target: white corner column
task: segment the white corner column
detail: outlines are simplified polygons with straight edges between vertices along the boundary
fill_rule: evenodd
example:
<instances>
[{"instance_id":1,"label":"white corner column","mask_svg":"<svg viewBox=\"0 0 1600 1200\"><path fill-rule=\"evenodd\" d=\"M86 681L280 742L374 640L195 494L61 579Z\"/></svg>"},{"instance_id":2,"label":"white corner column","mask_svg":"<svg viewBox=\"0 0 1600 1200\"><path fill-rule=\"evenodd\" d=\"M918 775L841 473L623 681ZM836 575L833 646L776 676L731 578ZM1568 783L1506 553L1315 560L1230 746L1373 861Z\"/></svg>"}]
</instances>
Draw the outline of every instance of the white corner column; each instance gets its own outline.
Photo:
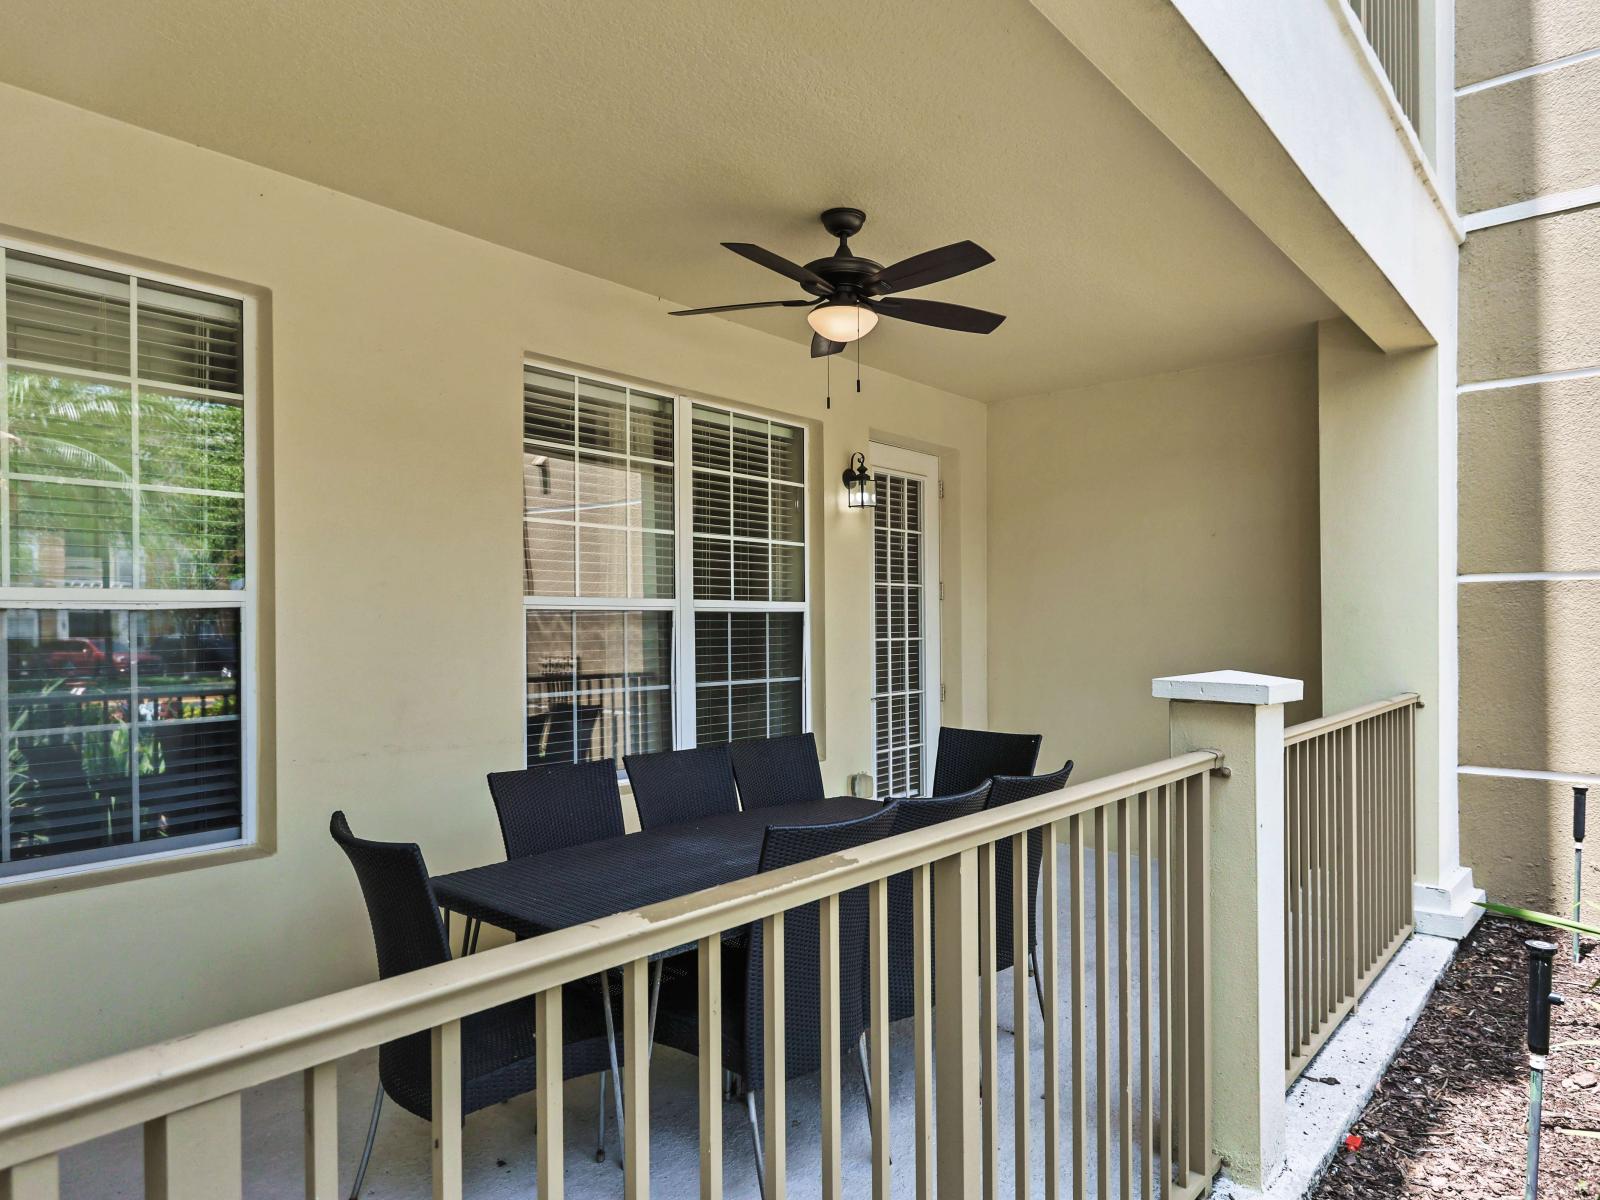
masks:
<instances>
[{"instance_id":1,"label":"white corner column","mask_svg":"<svg viewBox=\"0 0 1600 1200\"><path fill-rule=\"evenodd\" d=\"M1457 785L1456 434L1453 348L1444 346L1400 354L1384 354L1344 318L1318 325L1323 712L1329 714L1412 690L1425 701L1415 723L1416 812L1413 902L1417 932L1460 938L1469 932L1482 910L1473 903L1484 896L1460 860Z\"/></svg>"},{"instance_id":2,"label":"white corner column","mask_svg":"<svg viewBox=\"0 0 1600 1200\"><path fill-rule=\"evenodd\" d=\"M1154 679L1153 696L1169 701L1170 744L1173 755L1211 749L1223 755L1222 772L1212 780L1210 806L1212 994L1213 1146L1237 1184L1260 1190L1283 1165L1285 1155L1284 838L1284 704L1302 699L1303 681L1233 670Z\"/></svg>"}]
</instances>

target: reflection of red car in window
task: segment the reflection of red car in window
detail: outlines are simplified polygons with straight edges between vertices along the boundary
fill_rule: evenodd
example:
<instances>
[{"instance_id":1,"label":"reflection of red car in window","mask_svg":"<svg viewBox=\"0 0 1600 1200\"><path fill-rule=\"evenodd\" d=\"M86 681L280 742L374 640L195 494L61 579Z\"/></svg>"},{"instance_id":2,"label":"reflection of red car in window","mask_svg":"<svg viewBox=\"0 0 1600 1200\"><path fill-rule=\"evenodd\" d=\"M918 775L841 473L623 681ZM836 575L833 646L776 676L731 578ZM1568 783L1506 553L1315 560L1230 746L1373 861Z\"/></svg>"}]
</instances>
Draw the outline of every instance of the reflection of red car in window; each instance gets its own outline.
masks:
<instances>
[{"instance_id":1,"label":"reflection of red car in window","mask_svg":"<svg viewBox=\"0 0 1600 1200\"><path fill-rule=\"evenodd\" d=\"M73 677L105 674L108 666L118 674L128 674L132 662L136 660L140 670L159 669L160 659L155 655L143 650L134 655L124 643L112 643L108 651L104 640L88 638L70 638L42 643L35 657L35 668L43 673Z\"/></svg>"}]
</instances>

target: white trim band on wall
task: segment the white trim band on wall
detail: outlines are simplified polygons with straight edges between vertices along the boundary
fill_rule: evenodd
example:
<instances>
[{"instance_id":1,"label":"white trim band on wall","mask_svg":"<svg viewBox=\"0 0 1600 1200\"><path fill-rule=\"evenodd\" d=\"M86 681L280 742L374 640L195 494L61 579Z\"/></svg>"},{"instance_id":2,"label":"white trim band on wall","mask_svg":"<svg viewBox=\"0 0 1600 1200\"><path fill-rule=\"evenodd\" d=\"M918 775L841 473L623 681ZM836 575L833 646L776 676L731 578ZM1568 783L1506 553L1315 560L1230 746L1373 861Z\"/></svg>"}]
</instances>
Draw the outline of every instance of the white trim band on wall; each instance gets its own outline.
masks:
<instances>
[{"instance_id":1,"label":"white trim band on wall","mask_svg":"<svg viewBox=\"0 0 1600 1200\"><path fill-rule=\"evenodd\" d=\"M1508 205L1465 215L1462 220L1467 233L1542 216L1552 215L1600 204L1600 185L1546 195Z\"/></svg>"},{"instance_id":2,"label":"white trim band on wall","mask_svg":"<svg viewBox=\"0 0 1600 1200\"><path fill-rule=\"evenodd\" d=\"M1457 389L1458 395L1481 391L1516 387L1542 383L1600 376L1600 365L1596 365L1522 376L1480 381L1458 385Z\"/></svg>"},{"instance_id":3,"label":"white trim band on wall","mask_svg":"<svg viewBox=\"0 0 1600 1200\"><path fill-rule=\"evenodd\" d=\"M1491 768L1462 765L1458 767L1458 774L1484 777L1518 779L1562 783L1600 787L1600 775L1511 768Z\"/></svg>"},{"instance_id":4,"label":"white trim band on wall","mask_svg":"<svg viewBox=\"0 0 1600 1200\"><path fill-rule=\"evenodd\" d=\"M1600 48L1592 48L1476 82L1458 87L1455 92L1457 98L1554 71L1600 57Z\"/></svg>"},{"instance_id":5,"label":"white trim band on wall","mask_svg":"<svg viewBox=\"0 0 1600 1200\"><path fill-rule=\"evenodd\" d=\"M1458 583L1531 582L1574 581L1600 581L1600 570L1582 570L1578 571L1547 571L1480 573L1463 573L1458 576Z\"/></svg>"}]
</instances>

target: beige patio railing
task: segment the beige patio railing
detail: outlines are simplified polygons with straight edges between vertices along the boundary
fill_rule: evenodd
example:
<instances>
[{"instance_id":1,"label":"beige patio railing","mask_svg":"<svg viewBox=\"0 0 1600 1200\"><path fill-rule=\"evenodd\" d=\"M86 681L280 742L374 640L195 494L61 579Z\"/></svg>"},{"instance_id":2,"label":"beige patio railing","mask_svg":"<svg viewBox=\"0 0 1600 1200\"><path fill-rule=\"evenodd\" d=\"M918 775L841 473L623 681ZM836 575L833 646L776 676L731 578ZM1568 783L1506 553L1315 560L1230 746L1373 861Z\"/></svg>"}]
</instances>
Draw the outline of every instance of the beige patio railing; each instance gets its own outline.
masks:
<instances>
[{"instance_id":1,"label":"beige patio railing","mask_svg":"<svg viewBox=\"0 0 1600 1200\"><path fill-rule=\"evenodd\" d=\"M1291 1084L1411 932L1415 794L1413 737L1418 695L1409 693L1289 728L1285 731L1286 1069Z\"/></svg>"},{"instance_id":2,"label":"beige patio railing","mask_svg":"<svg viewBox=\"0 0 1600 1200\"><path fill-rule=\"evenodd\" d=\"M758 920L765 928L765 1200L786 1196L783 914L803 904L820 905L820 1012L839 1011L838 913L842 893L868 887L872 1028L887 1026L887 881L910 871L914 904L914 1162L889 1163L888 1037L871 1037L873 1196L888 1197L891 1169L914 1173L917 1196L969 1200L996 1194L1001 1116L993 939L997 903L1012 905L1015 963L1027 962L1027 872L1017 870L1011 896L993 896L993 848L1009 840L1014 864L1023 862L1030 829L1066 845L1064 882L1053 854L1043 856L1039 960L1043 987L1043 1080L1029 1079L1029 986L1014 981L1012 1119L1019 1195L1028 1193L1032 1097L1042 1089L1045 1197L1062 1196L1070 1145L1070 1195L1110 1197L1115 1177L1122 1197L1195 1197L1208 1186L1213 1170L1209 773L1218 756L1204 750L583 926L506 946L0 1089L0 1195L12 1200L56 1200L60 1153L100 1135L142 1125L147 1200L236 1200L241 1195L242 1091L296 1074L304 1079L307 1197L338 1196L336 1062L348 1054L425 1029L433 1049L433 1196L458 1200L462 1193L461 1022L468 1014L519 998L536 997L540 1084L536 1099L538 1196L562 1197L561 984L620 967L624 977L625 1196L644 1197L650 1186L646 968L649 955L698 943L701 1030L699 1092L702 1198L722 1196L721 933ZM840 1045L824 1019L820 1098L821 1196L841 1196Z\"/></svg>"},{"instance_id":3,"label":"beige patio railing","mask_svg":"<svg viewBox=\"0 0 1600 1200\"><path fill-rule=\"evenodd\" d=\"M1418 129L1421 73L1419 0L1349 0L1368 41L1387 75L1401 108L1414 129Z\"/></svg>"}]
</instances>

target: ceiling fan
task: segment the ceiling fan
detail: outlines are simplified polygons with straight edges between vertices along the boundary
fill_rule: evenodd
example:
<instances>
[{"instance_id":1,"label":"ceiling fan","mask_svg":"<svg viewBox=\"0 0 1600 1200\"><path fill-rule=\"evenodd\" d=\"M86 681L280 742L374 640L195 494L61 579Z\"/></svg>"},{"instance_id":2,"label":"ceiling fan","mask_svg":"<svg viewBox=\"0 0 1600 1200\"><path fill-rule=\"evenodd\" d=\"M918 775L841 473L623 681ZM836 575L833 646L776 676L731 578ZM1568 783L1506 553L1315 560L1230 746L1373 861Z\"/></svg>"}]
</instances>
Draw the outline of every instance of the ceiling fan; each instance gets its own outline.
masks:
<instances>
[{"instance_id":1,"label":"ceiling fan","mask_svg":"<svg viewBox=\"0 0 1600 1200\"><path fill-rule=\"evenodd\" d=\"M860 231L867 217L862 210L838 206L824 211L819 218L825 230L840 241L834 253L801 266L755 244L724 241L724 247L799 284L812 298L734 304L674 311L669 315L686 316L775 307L808 307L807 321L813 330L811 357L835 354L873 329L881 315L954 331L989 334L1005 320L1004 315L946 302L902 297L896 294L954 277L994 262L993 256L970 240L914 255L887 267L852 253L848 239Z\"/></svg>"}]
</instances>

